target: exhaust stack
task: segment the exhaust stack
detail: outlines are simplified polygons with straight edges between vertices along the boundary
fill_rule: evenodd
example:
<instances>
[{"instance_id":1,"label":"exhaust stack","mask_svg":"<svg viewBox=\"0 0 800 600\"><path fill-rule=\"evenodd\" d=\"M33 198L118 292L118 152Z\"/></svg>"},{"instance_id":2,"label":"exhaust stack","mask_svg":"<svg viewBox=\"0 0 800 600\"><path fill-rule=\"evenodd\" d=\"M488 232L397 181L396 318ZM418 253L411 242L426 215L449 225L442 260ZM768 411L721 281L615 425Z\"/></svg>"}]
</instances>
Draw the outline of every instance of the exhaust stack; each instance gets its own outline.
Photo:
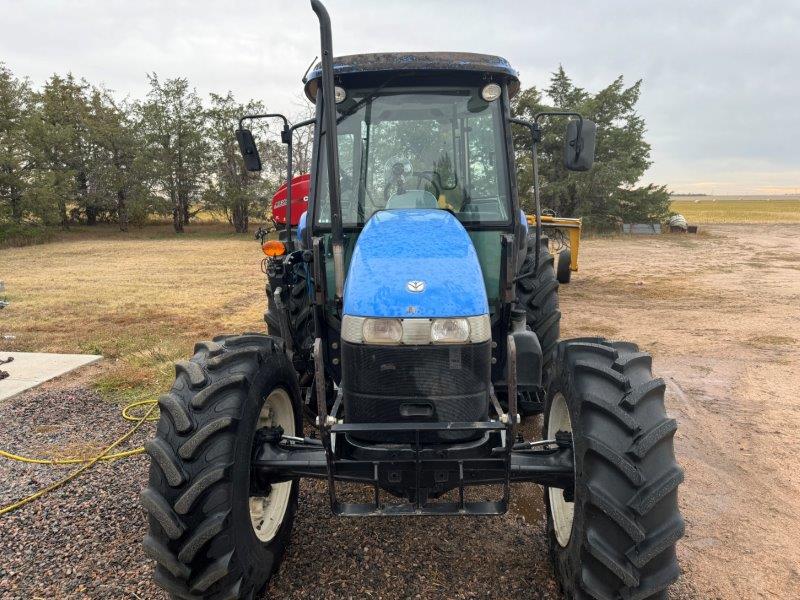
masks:
<instances>
[{"instance_id":1,"label":"exhaust stack","mask_svg":"<svg viewBox=\"0 0 800 600\"><path fill-rule=\"evenodd\" d=\"M331 216L332 245L334 266L335 292L336 302L340 305L343 295L344 264L343 257L343 239L339 176L338 141L336 131L336 117L333 64L332 34L330 17L325 7L320 0L311 0L311 5L318 18L320 25L322 80L322 85L320 89L322 95L323 119L327 157L328 180Z\"/></svg>"}]
</instances>

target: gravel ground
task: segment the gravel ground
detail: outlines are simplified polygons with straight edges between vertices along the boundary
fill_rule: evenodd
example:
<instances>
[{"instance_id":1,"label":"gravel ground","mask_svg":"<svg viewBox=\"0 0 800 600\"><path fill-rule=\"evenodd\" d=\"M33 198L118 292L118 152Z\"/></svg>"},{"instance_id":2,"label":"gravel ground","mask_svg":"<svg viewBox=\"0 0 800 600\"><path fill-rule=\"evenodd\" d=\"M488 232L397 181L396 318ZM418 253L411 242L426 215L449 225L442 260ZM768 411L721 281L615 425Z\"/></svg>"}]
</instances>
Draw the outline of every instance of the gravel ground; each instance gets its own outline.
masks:
<instances>
[{"instance_id":1,"label":"gravel ground","mask_svg":"<svg viewBox=\"0 0 800 600\"><path fill-rule=\"evenodd\" d=\"M138 505L138 492L146 476L149 459L143 455L108 464L98 464L74 481L44 497L0 519L0 598L156 598L161 596L147 575L152 569L138 547L144 533L144 514ZM101 448L129 429L131 425L120 417L118 406L104 402L90 390L75 388L66 390L33 391L0 405L0 448L28 456L52 458L58 456L60 449L85 450ZM76 467L55 467L26 464L0 459L0 504L4 505L27 495L63 477ZM127 443L126 448L138 446L149 436L152 425L147 425Z\"/></svg>"},{"instance_id":2,"label":"gravel ground","mask_svg":"<svg viewBox=\"0 0 800 600\"><path fill-rule=\"evenodd\" d=\"M503 596L524 599L554 598L558 592L547 561L545 540L540 522L529 524L518 511L496 518L345 519L330 517L324 485L320 482L304 482L290 549L269 593L270 597L293 598L490 598ZM0 519L0 598L159 598L163 595L150 581L152 566L143 556L139 544L145 533L145 515L138 505L138 493L146 477L148 457L139 456L108 464L100 464L62 488ZM96 394L82 387L62 390L33 391L0 405L0 448L29 456L56 457L63 447L75 451L95 451L126 431L130 424L120 419L118 406L102 401ZM24 464L0 459L0 504L5 504L31 493L64 476L70 468ZM519 504L517 509L535 519L539 491L533 486L527 486L532 502ZM150 434L150 424L125 446L139 446Z\"/></svg>"},{"instance_id":3,"label":"gravel ground","mask_svg":"<svg viewBox=\"0 0 800 600\"><path fill-rule=\"evenodd\" d=\"M511 510L506 516L489 518L342 519L330 516L324 483L305 481L301 487L301 498L290 547L280 571L270 584L269 597L290 599L309 598L441 599L482 598L548 599L560 596L550 568L540 516L541 494L537 485L516 486ZM99 464L64 487L0 519L0 599L75 598L161 598L166 596L151 581L152 565L139 548L146 529L145 515L138 505L138 494L146 478L149 459L143 455L108 464ZM89 389L80 388L35 390L0 405L0 449L36 457L56 457L65 450L95 452L127 430L130 424L120 418L118 406L105 402ZM64 476L71 468L24 464L0 459L0 504L6 504L31 493ZM149 424L125 445L129 448L141 445L152 431ZM697 598L697 594L675 591L673 598ZM527 427L541 427L535 421Z\"/></svg>"}]
</instances>

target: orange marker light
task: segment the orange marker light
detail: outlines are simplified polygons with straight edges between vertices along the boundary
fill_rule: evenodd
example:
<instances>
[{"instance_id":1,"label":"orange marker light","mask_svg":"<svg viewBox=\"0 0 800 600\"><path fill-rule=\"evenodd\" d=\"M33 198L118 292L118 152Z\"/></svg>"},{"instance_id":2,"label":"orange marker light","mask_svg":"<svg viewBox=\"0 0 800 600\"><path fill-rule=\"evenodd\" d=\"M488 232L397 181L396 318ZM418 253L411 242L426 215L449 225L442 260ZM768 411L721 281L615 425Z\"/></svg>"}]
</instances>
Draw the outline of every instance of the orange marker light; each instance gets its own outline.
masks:
<instances>
[{"instance_id":1,"label":"orange marker light","mask_svg":"<svg viewBox=\"0 0 800 600\"><path fill-rule=\"evenodd\" d=\"M280 256L286 253L286 249L284 243L280 241L276 240L268 240L262 245L262 249L265 255L272 257Z\"/></svg>"}]
</instances>

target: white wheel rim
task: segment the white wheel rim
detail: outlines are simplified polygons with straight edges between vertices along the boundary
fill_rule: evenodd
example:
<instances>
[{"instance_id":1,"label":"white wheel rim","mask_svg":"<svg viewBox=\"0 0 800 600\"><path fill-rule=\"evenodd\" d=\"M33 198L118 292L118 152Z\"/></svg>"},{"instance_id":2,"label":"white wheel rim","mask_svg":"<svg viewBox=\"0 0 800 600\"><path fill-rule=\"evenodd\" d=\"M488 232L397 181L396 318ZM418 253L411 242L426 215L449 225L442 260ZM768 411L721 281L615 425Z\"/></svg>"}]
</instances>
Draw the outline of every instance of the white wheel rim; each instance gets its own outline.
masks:
<instances>
[{"instance_id":1,"label":"white wheel rim","mask_svg":"<svg viewBox=\"0 0 800 600\"><path fill-rule=\"evenodd\" d=\"M567 502L564 498L563 490L559 488L548 488L549 505L557 541L561 547L566 547L571 537L574 515L574 502ZM554 439L557 432L562 431L572 432L571 420L564 395L559 391L553 399L548 420L547 439Z\"/></svg>"},{"instance_id":2,"label":"white wheel rim","mask_svg":"<svg viewBox=\"0 0 800 600\"><path fill-rule=\"evenodd\" d=\"M269 496L249 497L249 510L253 529L257 538L263 543L270 542L276 535L282 523L289 504L292 481L272 484ZM280 387L271 392L265 401L259 416L257 428L281 426L286 435L295 435L295 421L291 398L287 392Z\"/></svg>"}]
</instances>

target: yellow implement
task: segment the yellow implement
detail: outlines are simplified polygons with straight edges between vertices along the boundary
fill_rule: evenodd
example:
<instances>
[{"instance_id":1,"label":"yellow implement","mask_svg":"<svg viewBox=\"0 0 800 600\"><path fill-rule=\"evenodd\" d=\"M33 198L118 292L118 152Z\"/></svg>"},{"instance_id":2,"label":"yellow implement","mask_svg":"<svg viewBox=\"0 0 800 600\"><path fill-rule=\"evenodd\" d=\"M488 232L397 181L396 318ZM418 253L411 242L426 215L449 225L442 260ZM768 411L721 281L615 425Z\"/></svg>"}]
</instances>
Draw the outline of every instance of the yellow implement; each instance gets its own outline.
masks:
<instances>
[{"instance_id":1,"label":"yellow implement","mask_svg":"<svg viewBox=\"0 0 800 600\"><path fill-rule=\"evenodd\" d=\"M582 224L582 218L572 218L558 217L550 215L542 215L542 227L547 228L565 230L567 237L564 239L566 247L571 249L569 271L578 271L578 257ZM531 215L527 215L527 220L530 227L535 227L535 216Z\"/></svg>"}]
</instances>

